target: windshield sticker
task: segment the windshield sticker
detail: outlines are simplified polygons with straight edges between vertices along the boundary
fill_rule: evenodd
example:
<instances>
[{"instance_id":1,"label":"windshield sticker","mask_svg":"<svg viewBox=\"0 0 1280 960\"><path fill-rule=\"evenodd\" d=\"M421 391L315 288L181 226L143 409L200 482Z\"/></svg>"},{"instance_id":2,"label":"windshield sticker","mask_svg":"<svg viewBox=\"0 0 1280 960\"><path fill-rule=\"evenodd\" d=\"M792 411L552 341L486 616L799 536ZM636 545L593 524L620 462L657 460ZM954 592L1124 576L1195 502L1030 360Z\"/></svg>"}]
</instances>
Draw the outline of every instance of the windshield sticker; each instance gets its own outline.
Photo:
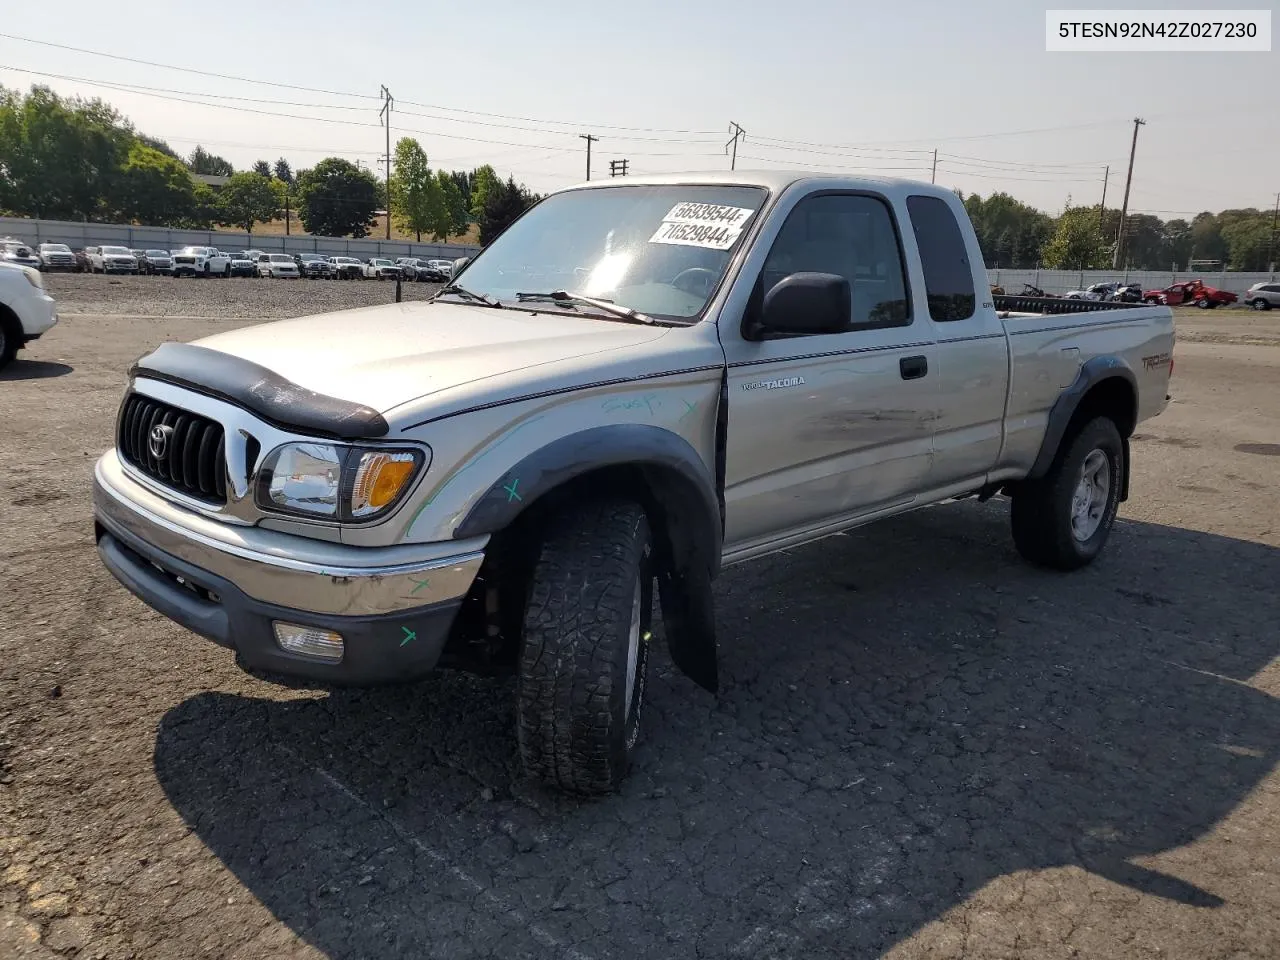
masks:
<instances>
[{"instance_id":1,"label":"windshield sticker","mask_svg":"<svg viewBox=\"0 0 1280 960\"><path fill-rule=\"evenodd\" d=\"M755 211L753 209L697 202L683 202L675 205L665 216L649 242L656 243L696 246L719 250L727 250L732 246L740 234L746 222Z\"/></svg>"}]
</instances>

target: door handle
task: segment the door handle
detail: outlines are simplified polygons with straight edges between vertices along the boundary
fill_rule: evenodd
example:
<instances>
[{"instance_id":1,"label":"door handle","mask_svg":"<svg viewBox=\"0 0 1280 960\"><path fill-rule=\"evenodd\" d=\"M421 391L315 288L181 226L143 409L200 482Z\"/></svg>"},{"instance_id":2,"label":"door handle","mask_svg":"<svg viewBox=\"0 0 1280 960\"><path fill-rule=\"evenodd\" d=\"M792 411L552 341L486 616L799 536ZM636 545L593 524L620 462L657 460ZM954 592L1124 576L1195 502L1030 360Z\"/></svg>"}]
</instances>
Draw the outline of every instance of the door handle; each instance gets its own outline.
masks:
<instances>
[{"instance_id":1,"label":"door handle","mask_svg":"<svg viewBox=\"0 0 1280 960\"><path fill-rule=\"evenodd\" d=\"M928 372L927 360L926 356L912 356L900 358L900 372L902 379L907 380L923 378Z\"/></svg>"}]
</instances>

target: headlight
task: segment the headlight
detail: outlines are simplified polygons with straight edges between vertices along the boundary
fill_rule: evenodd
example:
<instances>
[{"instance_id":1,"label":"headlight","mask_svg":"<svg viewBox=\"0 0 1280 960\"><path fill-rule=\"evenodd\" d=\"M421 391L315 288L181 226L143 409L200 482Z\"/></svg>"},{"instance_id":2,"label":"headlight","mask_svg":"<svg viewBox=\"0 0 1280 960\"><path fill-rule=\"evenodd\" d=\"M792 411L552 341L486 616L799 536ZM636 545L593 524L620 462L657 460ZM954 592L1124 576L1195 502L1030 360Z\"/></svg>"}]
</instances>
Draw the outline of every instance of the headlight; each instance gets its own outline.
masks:
<instances>
[{"instance_id":1,"label":"headlight","mask_svg":"<svg viewBox=\"0 0 1280 960\"><path fill-rule=\"evenodd\" d=\"M32 286L40 290L44 289L43 277L38 270L30 267L23 267L22 270L28 281Z\"/></svg>"},{"instance_id":2,"label":"headlight","mask_svg":"<svg viewBox=\"0 0 1280 960\"><path fill-rule=\"evenodd\" d=\"M373 449L332 444L303 442L286 444L269 453L258 472L256 484L256 499L259 507L270 511L344 521L367 521L385 513L399 501L429 460L422 450L405 448Z\"/></svg>"}]
</instances>

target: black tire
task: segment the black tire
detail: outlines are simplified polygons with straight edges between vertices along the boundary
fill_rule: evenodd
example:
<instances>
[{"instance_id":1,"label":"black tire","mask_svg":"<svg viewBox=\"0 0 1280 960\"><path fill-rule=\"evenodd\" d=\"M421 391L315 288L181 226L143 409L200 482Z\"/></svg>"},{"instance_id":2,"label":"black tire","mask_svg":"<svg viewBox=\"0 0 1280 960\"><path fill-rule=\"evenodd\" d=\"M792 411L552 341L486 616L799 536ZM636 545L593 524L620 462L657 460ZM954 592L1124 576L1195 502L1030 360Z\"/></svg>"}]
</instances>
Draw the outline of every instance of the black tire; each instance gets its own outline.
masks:
<instances>
[{"instance_id":1,"label":"black tire","mask_svg":"<svg viewBox=\"0 0 1280 960\"><path fill-rule=\"evenodd\" d=\"M1114 421L1106 417L1097 417L1066 437L1048 472L1041 479L1022 481L1013 492L1011 515L1013 537L1018 550L1024 558L1036 564L1061 570L1074 570L1089 564L1101 553L1114 523L1125 469L1122 439ZM1087 464L1097 452L1105 459L1106 491L1100 491L1097 484L1090 485L1090 506L1086 507L1077 496L1084 487L1082 478ZM1091 519L1097 512L1096 521L1082 517L1079 528L1072 523L1080 505Z\"/></svg>"},{"instance_id":2,"label":"black tire","mask_svg":"<svg viewBox=\"0 0 1280 960\"><path fill-rule=\"evenodd\" d=\"M1270 309L1271 305L1268 300L1260 297L1251 302L1252 309L1259 311L1265 311Z\"/></svg>"},{"instance_id":3,"label":"black tire","mask_svg":"<svg viewBox=\"0 0 1280 960\"><path fill-rule=\"evenodd\" d=\"M22 343L21 329L16 320L10 315L0 314L0 369L4 368L13 361Z\"/></svg>"},{"instance_id":4,"label":"black tire","mask_svg":"<svg viewBox=\"0 0 1280 960\"><path fill-rule=\"evenodd\" d=\"M1201 297L1195 301L1195 306L1201 309L1208 309L1212 306L1212 302L1206 298Z\"/></svg>"},{"instance_id":5,"label":"black tire","mask_svg":"<svg viewBox=\"0 0 1280 960\"><path fill-rule=\"evenodd\" d=\"M574 794L601 794L615 791L626 775L638 739L645 686L653 594L652 539L646 515L639 503L606 499L567 510L551 524L533 571L524 617L517 700L517 736L523 767L528 774Z\"/></svg>"}]
</instances>

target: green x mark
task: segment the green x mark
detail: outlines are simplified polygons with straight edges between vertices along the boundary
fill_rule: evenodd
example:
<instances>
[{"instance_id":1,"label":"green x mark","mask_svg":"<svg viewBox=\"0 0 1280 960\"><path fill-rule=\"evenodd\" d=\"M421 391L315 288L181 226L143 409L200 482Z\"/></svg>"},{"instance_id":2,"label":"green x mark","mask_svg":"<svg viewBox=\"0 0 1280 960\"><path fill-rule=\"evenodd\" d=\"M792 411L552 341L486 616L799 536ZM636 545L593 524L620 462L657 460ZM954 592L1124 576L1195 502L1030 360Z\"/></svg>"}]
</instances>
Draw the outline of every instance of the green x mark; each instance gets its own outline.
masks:
<instances>
[{"instance_id":1,"label":"green x mark","mask_svg":"<svg viewBox=\"0 0 1280 960\"><path fill-rule=\"evenodd\" d=\"M402 647L416 638L416 632L411 630L407 627L402 627L405 636L400 645Z\"/></svg>"},{"instance_id":2,"label":"green x mark","mask_svg":"<svg viewBox=\"0 0 1280 960\"><path fill-rule=\"evenodd\" d=\"M682 400L686 407L685 413L680 416L678 420L682 421L697 409L697 403L691 403L686 400Z\"/></svg>"},{"instance_id":3,"label":"green x mark","mask_svg":"<svg viewBox=\"0 0 1280 960\"><path fill-rule=\"evenodd\" d=\"M522 501L522 497L518 494L516 490L519 481L518 477L512 481L510 485L504 486L503 488L508 494L508 502L517 501Z\"/></svg>"},{"instance_id":4,"label":"green x mark","mask_svg":"<svg viewBox=\"0 0 1280 960\"><path fill-rule=\"evenodd\" d=\"M415 579L413 581L416 585L411 592L411 596L418 593L422 589L429 587L430 583L429 578L424 578L420 580Z\"/></svg>"}]
</instances>

